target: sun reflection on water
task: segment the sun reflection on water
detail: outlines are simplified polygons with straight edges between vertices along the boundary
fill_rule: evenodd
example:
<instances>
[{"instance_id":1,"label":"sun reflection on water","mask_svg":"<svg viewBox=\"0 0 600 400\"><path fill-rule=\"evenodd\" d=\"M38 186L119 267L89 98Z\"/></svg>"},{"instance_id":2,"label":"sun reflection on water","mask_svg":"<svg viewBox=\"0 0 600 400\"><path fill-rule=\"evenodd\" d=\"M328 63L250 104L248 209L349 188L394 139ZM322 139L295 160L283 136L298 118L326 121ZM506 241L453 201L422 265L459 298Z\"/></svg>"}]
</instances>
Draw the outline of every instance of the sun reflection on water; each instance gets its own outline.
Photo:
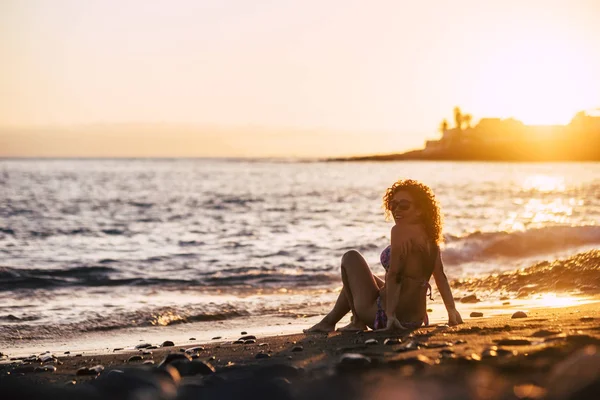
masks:
<instances>
[{"instance_id":1,"label":"sun reflection on water","mask_svg":"<svg viewBox=\"0 0 600 400\"><path fill-rule=\"evenodd\" d=\"M527 190L532 190L540 192L564 192L566 188L564 176L550 175L537 174L535 175L531 175L526 178L522 184L522 187Z\"/></svg>"}]
</instances>

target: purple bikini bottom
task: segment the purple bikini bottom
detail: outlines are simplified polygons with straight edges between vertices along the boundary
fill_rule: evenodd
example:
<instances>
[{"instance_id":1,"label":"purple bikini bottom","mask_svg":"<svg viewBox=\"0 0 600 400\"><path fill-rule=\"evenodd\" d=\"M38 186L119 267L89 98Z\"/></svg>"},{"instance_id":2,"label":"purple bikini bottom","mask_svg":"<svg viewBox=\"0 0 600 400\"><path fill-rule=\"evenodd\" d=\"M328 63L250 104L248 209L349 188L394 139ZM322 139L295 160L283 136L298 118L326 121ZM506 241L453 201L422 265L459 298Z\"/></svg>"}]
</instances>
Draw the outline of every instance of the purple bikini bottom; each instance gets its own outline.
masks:
<instances>
[{"instance_id":1,"label":"purple bikini bottom","mask_svg":"<svg viewBox=\"0 0 600 400\"><path fill-rule=\"evenodd\" d=\"M387 317L381 305L381 298L382 297L378 296L377 301L377 309L373 327L374 330L386 328L387 324ZM422 321L412 321L400 322L401 326L408 330L418 329L421 325L429 326L429 319L426 311L424 317ZM429 295L431 299L431 287L429 283L426 283L429 291Z\"/></svg>"}]
</instances>

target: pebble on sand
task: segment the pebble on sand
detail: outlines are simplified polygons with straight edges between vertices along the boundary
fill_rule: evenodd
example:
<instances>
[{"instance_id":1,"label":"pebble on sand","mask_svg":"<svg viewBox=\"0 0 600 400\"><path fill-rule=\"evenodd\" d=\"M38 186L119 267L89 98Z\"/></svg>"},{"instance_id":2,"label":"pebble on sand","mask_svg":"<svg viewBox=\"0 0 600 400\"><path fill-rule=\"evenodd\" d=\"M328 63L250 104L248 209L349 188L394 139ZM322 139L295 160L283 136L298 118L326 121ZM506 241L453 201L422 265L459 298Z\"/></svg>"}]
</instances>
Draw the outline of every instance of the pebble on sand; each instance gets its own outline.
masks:
<instances>
[{"instance_id":1,"label":"pebble on sand","mask_svg":"<svg viewBox=\"0 0 600 400\"><path fill-rule=\"evenodd\" d=\"M215 336L217 337L214 337L210 340L217 340L223 338L220 336Z\"/></svg>"},{"instance_id":2,"label":"pebble on sand","mask_svg":"<svg viewBox=\"0 0 600 400\"><path fill-rule=\"evenodd\" d=\"M481 312L471 312L470 315L470 317L483 317L483 313Z\"/></svg>"},{"instance_id":3,"label":"pebble on sand","mask_svg":"<svg viewBox=\"0 0 600 400\"><path fill-rule=\"evenodd\" d=\"M511 318L513 319L522 318L527 318L527 314L525 312L521 311L518 311L514 313Z\"/></svg>"},{"instance_id":4,"label":"pebble on sand","mask_svg":"<svg viewBox=\"0 0 600 400\"><path fill-rule=\"evenodd\" d=\"M137 345L136 344L135 349L142 349L147 348L153 346L149 343L143 343L141 344Z\"/></svg>"},{"instance_id":5,"label":"pebble on sand","mask_svg":"<svg viewBox=\"0 0 600 400\"><path fill-rule=\"evenodd\" d=\"M170 347L174 346L174 342L170 341L164 341L161 345L161 347Z\"/></svg>"},{"instance_id":6,"label":"pebble on sand","mask_svg":"<svg viewBox=\"0 0 600 400\"><path fill-rule=\"evenodd\" d=\"M460 299L461 303L475 303L480 302L480 301L475 294L473 294L464 297Z\"/></svg>"},{"instance_id":7,"label":"pebble on sand","mask_svg":"<svg viewBox=\"0 0 600 400\"><path fill-rule=\"evenodd\" d=\"M143 359L143 357L139 355L135 355L128 358L127 363L135 362L138 361L142 361Z\"/></svg>"},{"instance_id":8,"label":"pebble on sand","mask_svg":"<svg viewBox=\"0 0 600 400\"><path fill-rule=\"evenodd\" d=\"M526 339L521 339L509 338L507 339L503 339L496 341L497 344L503 346L517 346L530 345L531 343L532 342Z\"/></svg>"}]
</instances>

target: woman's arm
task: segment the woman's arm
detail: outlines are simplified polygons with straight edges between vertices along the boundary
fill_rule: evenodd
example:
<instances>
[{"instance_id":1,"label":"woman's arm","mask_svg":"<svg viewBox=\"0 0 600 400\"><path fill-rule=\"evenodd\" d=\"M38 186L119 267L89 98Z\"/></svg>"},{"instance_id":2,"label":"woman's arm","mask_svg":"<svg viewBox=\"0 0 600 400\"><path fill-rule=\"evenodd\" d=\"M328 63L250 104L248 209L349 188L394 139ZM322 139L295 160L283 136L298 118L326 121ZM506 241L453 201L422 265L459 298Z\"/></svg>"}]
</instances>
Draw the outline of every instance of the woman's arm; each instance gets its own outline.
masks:
<instances>
[{"instance_id":1,"label":"woman's arm","mask_svg":"<svg viewBox=\"0 0 600 400\"><path fill-rule=\"evenodd\" d=\"M448 313L449 321L450 326L463 323L462 318L456 308L454 300L448 280L443 268L443 265L440 252L438 252L438 255L434 269L433 276Z\"/></svg>"},{"instance_id":2,"label":"woman's arm","mask_svg":"<svg viewBox=\"0 0 600 400\"><path fill-rule=\"evenodd\" d=\"M408 252L408 246L409 242L407 241L404 233L399 230L397 226L391 228L391 242L390 265L386 275L386 282L385 286L386 294L386 301L385 310L388 320L388 328L395 319L397 322L396 311L400 295L401 279L402 259L405 258Z\"/></svg>"}]
</instances>

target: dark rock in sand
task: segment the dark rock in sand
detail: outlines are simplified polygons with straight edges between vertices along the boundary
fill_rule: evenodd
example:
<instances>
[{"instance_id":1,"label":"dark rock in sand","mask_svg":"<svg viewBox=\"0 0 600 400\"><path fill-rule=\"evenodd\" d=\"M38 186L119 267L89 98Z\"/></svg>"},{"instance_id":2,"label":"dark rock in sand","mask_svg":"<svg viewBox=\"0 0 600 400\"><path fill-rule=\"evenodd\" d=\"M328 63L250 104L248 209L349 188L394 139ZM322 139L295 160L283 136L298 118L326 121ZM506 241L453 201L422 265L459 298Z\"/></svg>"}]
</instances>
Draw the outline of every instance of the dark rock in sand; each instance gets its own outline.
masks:
<instances>
[{"instance_id":1,"label":"dark rock in sand","mask_svg":"<svg viewBox=\"0 0 600 400\"><path fill-rule=\"evenodd\" d=\"M66 351L62 354L69 355L70 353L70 351Z\"/></svg>"},{"instance_id":2,"label":"dark rock in sand","mask_svg":"<svg viewBox=\"0 0 600 400\"><path fill-rule=\"evenodd\" d=\"M193 353L197 353L205 350L205 348L201 346L197 346L197 347L190 348L184 351L189 354Z\"/></svg>"},{"instance_id":3,"label":"dark rock in sand","mask_svg":"<svg viewBox=\"0 0 600 400\"><path fill-rule=\"evenodd\" d=\"M511 356L515 356L519 353L518 352L514 350L510 350L502 348L498 348L495 350L498 356L503 357Z\"/></svg>"},{"instance_id":4,"label":"dark rock in sand","mask_svg":"<svg viewBox=\"0 0 600 400\"><path fill-rule=\"evenodd\" d=\"M114 352L123 350L123 348L114 348L113 351Z\"/></svg>"},{"instance_id":5,"label":"dark rock in sand","mask_svg":"<svg viewBox=\"0 0 600 400\"><path fill-rule=\"evenodd\" d=\"M244 343L245 344L252 344L256 343L256 340L254 339L247 339L249 340L245 340Z\"/></svg>"},{"instance_id":6,"label":"dark rock in sand","mask_svg":"<svg viewBox=\"0 0 600 400\"><path fill-rule=\"evenodd\" d=\"M503 346L501 345L508 346L519 346L530 345L531 343L532 342L526 339L512 339L508 338L510 339L501 339L496 341L497 344Z\"/></svg>"},{"instance_id":7,"label":"dark rock in sand","mask_svg":"<svg viewBox=\"0 0 600 400\"><path fill-rule=\"evenodd\" d=\"M97 365L97 366L91 368L85 367L79 368L76 373L77 376L92 376L99 375L104 369L105 368L101 365Z\"/></svg>"},{"instance_id":8,"label":"dark rock in sand","mask_svg":"<svg viewBox=\"0 0 600 400\"><path fill-rule=\"evenodd\" d=\"M453 344L449 342L427 342L425 343L420 343L421 346L427 348L438 348L449 347L453 346Z\"/></svg>"},{"instance_id":9,"label":"dark rock in sand","mask_svg":"<svg viewBox=\"0 0 600 400\"><path fill-rule=\"evenodd\" d=\"M600 339L597 338L592 336L582 334L579 334L575 335L570 335L566 336L566 339L567 343L571 343L577 345L600 345Z\"/></svg>"},{"instance_id":10,"label":"dark rock in sand","mask_svg":"<svg viewBox=\"0 0 600 400\"><path fill-rule=\"evenodd\" d=\"M490 358L497 357L498 355L497 351L496 353L496 348L494 345L493 348L489 348L484 350L481 355L481 358Z\"/></svg>"},{"instance_id":11,"label":"dark rock in sand","mask_svg":"<svg viewBox=\"0 0 600 400\"><path fill-rule=\"evenodd\" d=\"M532 337L543 338L545 337L557 335L561 333L561 331L554 331L542 329L535 332L531 335Z\"/></svg>"},{"instance_id":12,"label":"dark rock in sand","mask_svg":"<svg viewBox=\"0 0 600 400\"><path fill-rule=\"evenodd\" d=\"M514 313L511 318L513 319L522 318L527 318L527 314L526 313L521 311L518 311Z\"/></svg>"},{"instance_id":13,"label":"dark rock in sand","mask_svg":"<svg viewBox=\"0 0 600 400\"><path fill-rule=\"evenodd\" d=\"M398 349L394 350L399 353L417 350L420 348L420 343L416 341L412 340L403 343Z\"/></svg>"},{"instance_id":14,"label":"dark rock in sand","mask_svg":"<svg viewBox=\"0 0 600 400\"><path fill-rule=\"evenodd\" d=\"M304 350L302 346L296 346L294 347L293 347L291 351L294 352L300 352Z\"/></svg>"},{"instance_id":15,"label":"dark rock in sand","mask_svg":"<svg viewBox=\"0 0 600 400\"><path fill-rule=\"evenodd\" d=\"M55 362L58 360L53 356L55 355L45 355L39 358L42 363L46 363Z\"/></svg>"},{"instance_id":16,"label":"dark rock in sand","mask_svg":"<svg viewBox=\"0 0 600 400\"><path fill-rule=\"evenodd\" d=\"M55 366L51 365L43 365L45 366L37 367L35 368L35 372L49 372L53 373L56 372L57 368Z\"/></svg>"},{"instance_id":17,"label":"dark rock in sand","mask_svg":"<svg viewBox=\"0 0 600 400\"><path fill-rule=\"evenodd\" d=\"M191 358L188 354L184 353L169 353L163 360L159 365L159 367L163 367L177 360L182 360L185 362L190 362Z\"/></svg>"},{"instance_id":18,"label":"dark rock in sand","mask_svg":"<svg viewBox=\"0 0 600 400\"><path fill-rule=\"evenodd\" d=\"M174 343L171 341L164 341L161 345L161 347L170 347L174 346Z\"/></svg>"},{"instance_id":19,"label":"dark rock in sand","mask_svg":"<svg viewBox=\"0 0 600 400\"><path fill-rule=\"evenodd\" d=\"M506 301L501 304L503 305L508 305L512 304L508 301Z\"/></svg>"},{"instance_id":20,"label":"dark rock in sand","mask_svg":"<svg viewBox=\"0 0 600 400\"><path fill-rule=\"evenodd\" d=\"M217 337L214 337L210 340L217 340L223 338L220 336L215 336Z\"/></svg>"},{"instance_id":21,"label":"dark rock in sand","mask_svg":"<svg viewBox=\"0 0 600 400\"><path fill-rule=\"evenodd\" d=\"M244 341L242 340L237 340L232 343L234 344L244 344Z\"/></svg>"},{"instance_id":22,"label":"dark rock in sand","mask_svg":"<svg viewBox=\"0 0 600 400\"><path fill-rule=\"evenodd\" d=\"M586 316L579 319L581 320L579 321L584 322L590 322L595 320L593 319L595 318Z\"/></svg>"},{"instance_id":23,"label":"dark rock in sand","mask_svg":"<svg viewBox=\"0 0 600 400\"><path fill-rule=\"evenodd\" d=\"M252 335L246 335L248 336L243 336L238 339L239 340L244 341L253 339L256 340L256 336Z\"/></svg>"},{"instance_id":24,"label":"dark rock in sand","mask_svg":"<svg viewBox=\"0 0 600 400\"><path fill-rule=\"evenodd\" d=\"M152 345L146 348L147 349L158 349L158 346L154 345Z\"/></svg>"},{"instance_id":25,"label":"dark rock in sand","mask_svg":"<svg viewBox=\"0 0 600 400\"><path fill-rule=\"evenodd\" d=\"M182 376L199 375L197 374L205 375L209 375L215 373L215 369L210 363L198 360L194 360L186 365L186 369L185 374L182 374Z\"/></svg>"},{"instance_id":26,"label":"dark rock in sand","mask_svg":"<svg viewBox=\"0 0 600 400\"><path fill-rule=\"evenodd\" d=\"M265 353L261 352L260 352L256 354L255 358L258 359L269 358L271 357L270 354Z\"/></svg>"},{"instance_id":27,"label":"dark rock in sand","mask_svg":"<svg viewBox=\"0 0 600 400\"><path fill-rule=\"evenodd\" d=\"M344 353L340 358L335 368L339 371L347 371L358 370L363 369L370 366L372 362L370 358L361 354L355 353Z\"/></svg>"},{"instance_id":28,"label":"dark rock in sand","mask_svg":"<svg viewBox=\"0 0 600 400\"><path fill-rule=\"evenodd\" d=\"M194 337L189 338L190 341L193 341L197 339Z\"/></svg>"},{"instance_id":29,"label":"dark rock in sand","mask_svg":"<svg viewBox=\"0 0 600 400\"><path fill-rule=\"evenodd\" d=\"M475 294L471 294L473 295L469 295L462 298L460 300L461 303L475 303L480 302L480 301Z\"/></svg>"},{"instance_id":30,"label":"dark rock in sand","mask_svg":"<svg viewBox=\"0 0 600 400\"><path fill-rule=\"evenodd\" d=\"M246 331L242 331L241 333L242 335L246 335L248 333Z\"/></svg>"},{"instance_id":31,"label":"dark rock in sand","mask_svg":"<svg viewBox=\"0 0 600 400\"><path fill-rule=\"evenodd\" d=\"M401 340L398 338L386 338L383 343L385 345L396 345L401 343Z\"/></svg>"},{"instance_id":32,"label":"dark rock in sand","mask_svg":"<svg viewBox=\"0 0 600 400\"><path fill-rule=\"evenodd\" d=\"M152 345L148 343L141 343L143 344L139 344L135 346L135 349L143 349L151 347Z\"/></svg>"},{"instance_id":33,"label":"dark rock in sand","mask_svg":"<svg viewBox=\"0 0 600 400\"><path fill-rule=\"evenodd\" d=\"M481 312L471 312L470 315L470 317L483 317L483 313Z\"/></svg>"},{"instance_id":34,"label":"dark rock in sand","mask_svg":"<svg viewBox=\"0 0 600 400\"><path fill-rule=\"evenodd\" d=\"M143 357L139 355L135 355L128 358L127 363L135 362L144 360L143 359Z\"/></svg>"}]
</instances>

